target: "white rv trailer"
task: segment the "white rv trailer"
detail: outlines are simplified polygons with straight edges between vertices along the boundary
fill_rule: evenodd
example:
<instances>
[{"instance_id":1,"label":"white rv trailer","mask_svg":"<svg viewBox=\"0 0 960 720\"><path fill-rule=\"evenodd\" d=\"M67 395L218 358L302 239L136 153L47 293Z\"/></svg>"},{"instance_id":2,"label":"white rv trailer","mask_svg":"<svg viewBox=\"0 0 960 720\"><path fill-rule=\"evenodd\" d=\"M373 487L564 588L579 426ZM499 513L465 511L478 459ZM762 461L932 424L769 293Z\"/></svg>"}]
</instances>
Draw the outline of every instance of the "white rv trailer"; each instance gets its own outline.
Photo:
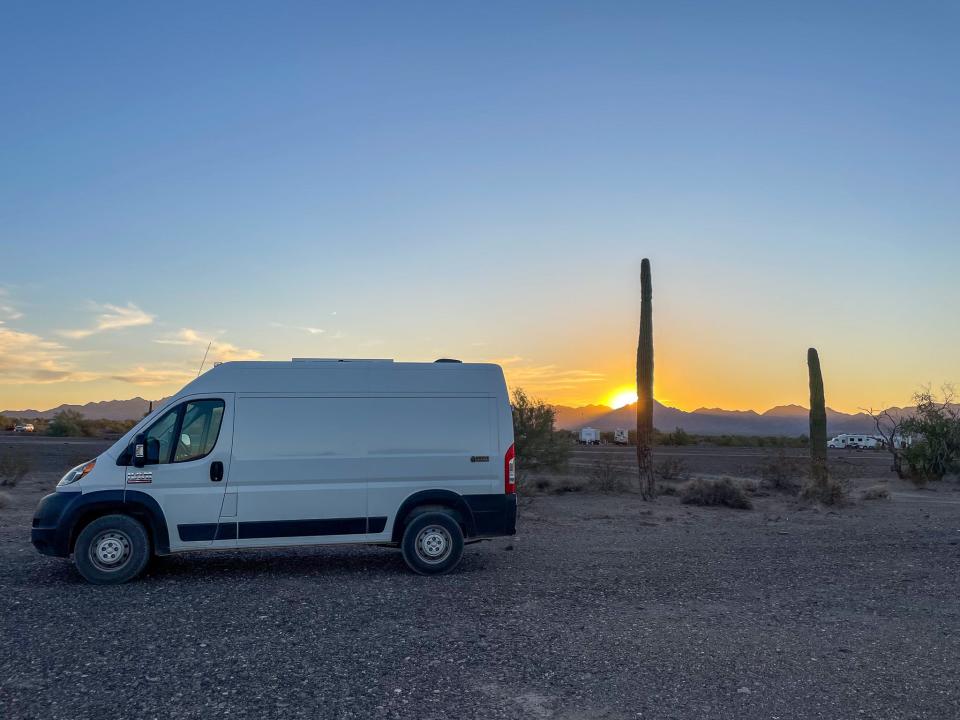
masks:
<instances>
[{"instance_id":1,"label":"white rv trailer","mask_svg":"<svg viewBox=\"0 0 960 720\"><path fill-rule=\"evenodd\" d=\"M627 429L618 428L614 430L614 441L616 444L623 445L629 444L629 434Z\"/></svg>"},{"instance_id":2,"label":"white rv trailer","mask_svg":"<svg viewBox=\"0 0 960 720\"><path fill-rule=\"evenodd\" d=\"M861 434L840 434L828 441L828 448L872 449L883 446L883 440L877 436Z\"/></svg>"},{"instance_id":3,"label":"white rv trailer","mask_svg":"<svg viewBox=\"0 0 960 720\"><path fill-rule=\"evenodd\" d=\"M151 556L183 551L351 543L387 544L400 548L409 567L423 575L450 572L461 559L465 540L514 534L517 510L512 417L503 373L498 365L448 362L334 361L304 359L287 362L228 362L217 366L195 379L98 457L69 470L53 493L40 500L33 522L32 542L42 554L72 558L81 574L92 583L113 584L130 580L141 572Z\"/></svg>"},{"instance_id":4,"label":"white rv trailer","mask_svg":"<svg viewBox=\"0 0 960 720\"><path fill-rule=\"evenodd\" d=\"M600 431L596 429L588 427L583 427L579 433L579 443L586 445L600 445Z\"/></svg>"}]
</instances>

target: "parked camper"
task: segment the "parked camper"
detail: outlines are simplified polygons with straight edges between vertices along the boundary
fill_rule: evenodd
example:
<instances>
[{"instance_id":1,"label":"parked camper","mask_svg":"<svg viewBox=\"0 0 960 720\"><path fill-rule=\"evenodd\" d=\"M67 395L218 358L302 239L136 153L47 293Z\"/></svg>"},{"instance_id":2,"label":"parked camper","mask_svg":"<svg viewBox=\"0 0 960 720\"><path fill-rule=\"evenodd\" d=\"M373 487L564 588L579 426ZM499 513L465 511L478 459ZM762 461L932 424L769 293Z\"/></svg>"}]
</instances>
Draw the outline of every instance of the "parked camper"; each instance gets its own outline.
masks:
<instances>
[{"instance_id":1,"label":"parked camper","mask_svg":"<svg viewBox=\"0 0 960 720\"><path fill-rule=\"evenodd\" d=\"M629 442L629 435L627 429L618 428L614 430L614 440L615 444L622 445L627 445Z\"/></svg>"},{"instance_id":2,"label":"parked camper","mask_svg":"<svg viewBox=\"0 0 960 720\"><path fill-rule=\"evenodd\" d=\"M135 578L152 556L199 549L226 549L352 543L385 544L399 548L409 567L420 574L445 574L460 562L465 541L514 534L517 508L512 418L502 369L490 364L299 360L288 362L232 362L220 364L194 380L97 458L71 469L36 508L31 541L42 554L73 558L80 573L92 583L115 584Z\"/></svg>"},{"instance_id":3,"label":"parked camper","mask_svg":"<svg viewBox=\"0 0 960 720\"><path fill-rule=\"evenodd\" d=\"M580 429L579 436L579 443L586 445L600 445L600 431L596 429L588 427Z\"/></svg>"},{"instance_id":4,"label":"parked camper","mask_svg":"<svg viewBox=\"0 0 960 720\"><path fill-rule=\"evenodd\" d=\"M883 439L875 436L868 435L840 434L828 441L828 448L835 448L866 449L872 449L883 446Z\"/></svg>"}]
</instances>

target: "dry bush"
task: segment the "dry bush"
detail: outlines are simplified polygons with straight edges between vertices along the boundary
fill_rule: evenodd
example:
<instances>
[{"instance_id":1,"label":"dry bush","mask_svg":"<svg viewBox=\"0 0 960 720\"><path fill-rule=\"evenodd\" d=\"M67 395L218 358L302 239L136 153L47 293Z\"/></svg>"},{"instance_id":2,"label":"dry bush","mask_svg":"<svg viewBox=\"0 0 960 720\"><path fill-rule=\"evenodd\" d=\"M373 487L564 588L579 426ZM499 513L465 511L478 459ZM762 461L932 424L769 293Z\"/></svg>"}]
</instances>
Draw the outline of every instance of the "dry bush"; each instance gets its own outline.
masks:
<instances>
[{"instance_id":1,"label":"dry bush","mask_svg":"<svg viewBox=\"0 0 960 720\"><path fill-rule=\"evenodd\" d=\"M890 493L888 487L881 485L876 485L865 489L861 495L861 500L886 500L890 499Z\"/></svg>"},{"instance_id":2,"label":"dry bush","mask_svg":"<svg viewBox=\"0 0 960 720\"><path fill-rule=\"evenodd\" d=\"M675 457L671 457L654 464L654 473L660 480L667 481L685 481L690 479L690 473L687 465L683 458Z\"/></svg>"},{"instance_id":3,"label":"dry bush","mask_svg":"<svg viewBox=\"0 0 960 720\"><path fill-rule=\"evenodd\" d=\"M621 492L626 489L627 483L622 469L609 458L601 458L593 463L588 476L591 488L602 493L612 493Z\"/></svg>"},{"instance_id":4,"label":"dry bush","mask_svg":"<svg viewBox=\"0 0 960 720\"><path fill-rule=\"evenodd\" d=\"M4 450L0 457L0 486L7 487L15 487L30 472L31 468L30 462L23 453L9 450Z\"/></svg>"},{"instance_id":5,"label":"dry bush","mask_svg":"<svg viewBox=\"0 0 960 720\"><path fill-rule=\"evenodd\" d=\"M824 484L818 484L811 479L806 482L800 492L800 497L805 500L822 503L829 506L842 505L846 504L849 498L849 482L845 479L839 479L833 476L829 476Z\"/></svg>"},{"instance_id":6,"label":"dry bush","mask_svg":"<svg viewBox=\"0 0 960 720\"><path fill-rule=\"evenodd\" d=\"M760 476L766 486L774 490L792 493L796 493L801 487L803 478L807 475L807 463L800 458L788 456L784 448L780 448L774 453L767 455L760 468Z\"/></svg>"},{"instance_id":7,"label":"dry bush","mask_svg":"<svg viewBox=\"0 0 960 720\"><path fill-rule=\"evenodd\" d=\"M689 481L682 486L680 491L682 503L705 506L723 506L738 509L752 509L752 502L742 488L730 478L724 477L717 479L706 479L700 478Z\"/></svg>"},{"instance_id":8,"label":"dry bush","mask_svg":"<svg viewBox=\"0 0 960 720\"><path fill-rule=\"evenodd\" d=\"M678 487L674 484L668 484L659 483L657 486L657 495L671 496L675 496L679 494Z\"/></svg>"},{"instance_id":9,"label":"dry bush","mask_svg":"<svg viewBox=\"0 0 960 720\"><path fill-rule=\"evenodd\" d=\"M586 488L583 479L572 475L555 475L523 473L523 483L518 485L518 489L521 495L561 494L575 492L583 492Z\"/></svg>"},{"instance_id":10,"label":"dry bush","mask_svg":"<svg viewBox=\"0 0 960 720\"><path fill-rule=\"evenodd\" d=\"M11 505L12 500L9 494L0 492L0 509L3 509Z\"/></svg>"}]
</instances>

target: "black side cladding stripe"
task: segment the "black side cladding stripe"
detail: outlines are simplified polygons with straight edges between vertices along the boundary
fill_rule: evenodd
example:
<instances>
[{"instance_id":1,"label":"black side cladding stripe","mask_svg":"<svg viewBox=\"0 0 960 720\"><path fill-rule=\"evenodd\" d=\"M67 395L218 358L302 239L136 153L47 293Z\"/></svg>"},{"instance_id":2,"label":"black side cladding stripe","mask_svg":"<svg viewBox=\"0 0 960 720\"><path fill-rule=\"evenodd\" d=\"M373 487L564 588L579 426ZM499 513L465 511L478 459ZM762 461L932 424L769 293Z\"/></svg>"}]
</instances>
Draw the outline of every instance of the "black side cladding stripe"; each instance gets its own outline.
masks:
<instances>
[{"instance_id":1,"label":"black side cladding stripe","mask_svg":"<svg viewBox=\"0 0 960 720\"><path fill-rule=\"evenodd\" d=\"M177 526L181 541L188 542L239 539L251 539L337 535L358 535L383 532L387 519L383 517L373 517L318 519L271 521L187 524Z\"/></svg>"}]
</instances>

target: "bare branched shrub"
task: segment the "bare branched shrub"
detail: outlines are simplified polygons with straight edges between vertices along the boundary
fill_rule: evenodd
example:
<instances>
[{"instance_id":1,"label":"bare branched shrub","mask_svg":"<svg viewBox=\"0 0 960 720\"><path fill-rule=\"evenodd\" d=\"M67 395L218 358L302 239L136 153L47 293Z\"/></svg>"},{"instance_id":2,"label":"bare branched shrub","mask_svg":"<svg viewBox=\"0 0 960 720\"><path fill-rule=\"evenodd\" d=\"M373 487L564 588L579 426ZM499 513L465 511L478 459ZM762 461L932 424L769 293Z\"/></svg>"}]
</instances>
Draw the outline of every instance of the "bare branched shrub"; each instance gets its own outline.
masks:
<instances>
[{"instance_id":1,"label":"bare branched shrub","mask_svg":"<svg viewBox=\"0 0 960 720\"><path fill-rule=\"evenodd\" d=\"M0 453L0 486L7 487L15 487L31 470L30 462L24 454L7 449Z\"/></svg>"},{"instance_id":2,"label":"bare branched shrub","mask_svg":"<svg viewBox=\"0 0 960 720\"><path fill-rule=\"evenodd\" d=\"M752 509L752 502L742 488L730 478L724 477L717 479L706 479L700 478L692 480L684 484L681 489L681 503L690 504L705 506L723 506L738 509Z\"/></svg>"},{"instance_id":3,"label":"bare branched shrub","mask_svg":"<svg viewBox=\"0 0 960 720\"><path fill-rule=\"evenodd\" d=\"M669 457L655 464L654 469L655 474L660 480L667 481L685 481L690 479L690 473L687 465L683 458L675 457Z\"/></svg>"},{"instance_id":4,"label":"bare branched shrub","mask_svg":"<svg viewBox=\"0 0 960 720\"><path fill-rule=\"evenodd\" d=\"M610 493L621 492L626 489L627 483L623 470L611 458L601 458L594 462L589 473L590 487L601 493Z\"/></svg>"}]
</instances>

